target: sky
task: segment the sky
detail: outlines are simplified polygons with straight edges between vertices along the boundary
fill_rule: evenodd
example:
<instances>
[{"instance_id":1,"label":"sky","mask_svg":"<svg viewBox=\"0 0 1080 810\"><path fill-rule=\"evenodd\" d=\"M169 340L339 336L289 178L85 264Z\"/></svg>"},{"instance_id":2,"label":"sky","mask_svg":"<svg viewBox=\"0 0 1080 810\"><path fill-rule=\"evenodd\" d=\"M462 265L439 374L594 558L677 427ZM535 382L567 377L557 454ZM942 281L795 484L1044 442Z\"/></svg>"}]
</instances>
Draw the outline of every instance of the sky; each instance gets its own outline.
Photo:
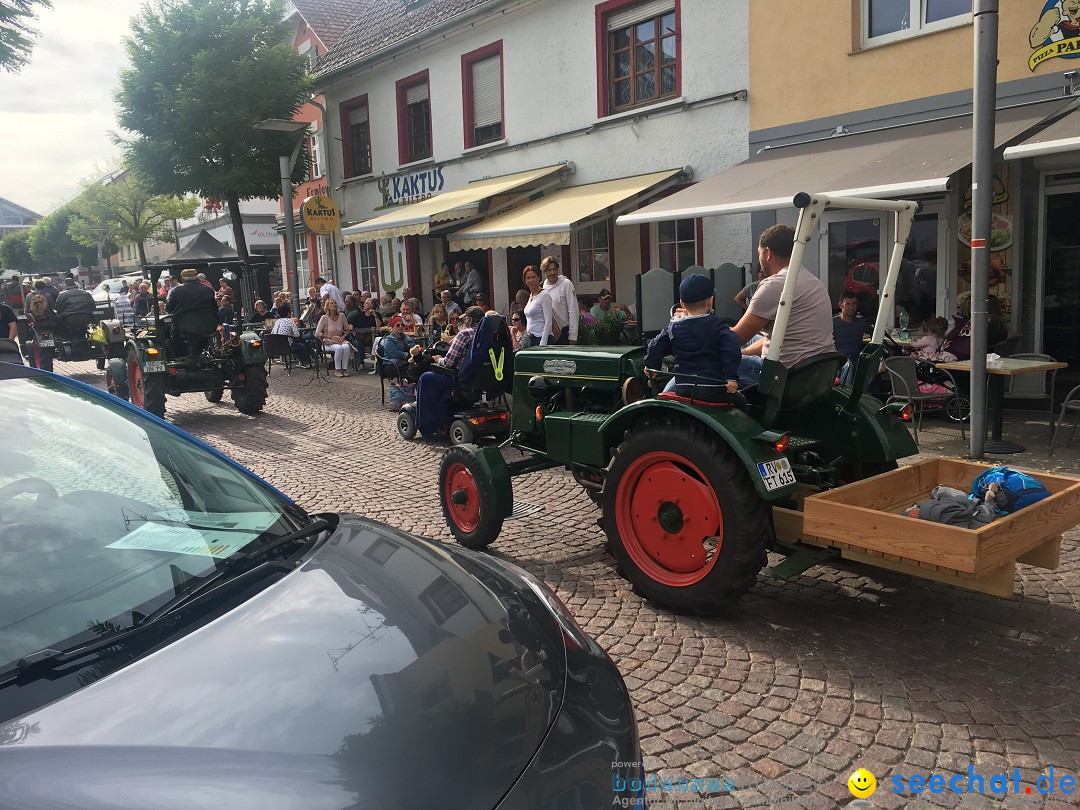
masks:
<instances>
[{"instance_id":1,"label":"sky","mask_svg":"<svg viewBox=\"0 0 1080 810\"><path fill-rule=\"evenodd\" d=\"M110 132L117 132L115 96L119 70L127 63L122 41L129 29L129 21L143 5L143 0L53 0L54 9L42 11L35 26L40 33L29 62L18 75L0 71L0 153L8 156L0 165L0 197L44 215L79 192L83 180L96 178L95 166L105 170L118 163L119 151L110 140Z\"/></svg>"}]
</instances>

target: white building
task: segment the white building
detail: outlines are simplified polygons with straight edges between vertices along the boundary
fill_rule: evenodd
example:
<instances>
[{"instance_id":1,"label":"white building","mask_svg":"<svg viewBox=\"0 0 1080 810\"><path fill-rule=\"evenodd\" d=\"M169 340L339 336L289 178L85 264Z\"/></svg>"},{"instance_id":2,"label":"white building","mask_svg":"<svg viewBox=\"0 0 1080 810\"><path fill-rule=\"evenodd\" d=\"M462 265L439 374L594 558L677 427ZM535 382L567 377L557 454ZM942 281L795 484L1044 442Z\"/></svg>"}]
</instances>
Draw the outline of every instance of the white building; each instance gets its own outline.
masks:
<instances>
[{"instance_id":1,"label":"white building","mask_svg":"<svg viewBox=\"0 0 1080 810\"><path fill-rule=\"evenodd\" d=\"M728 217L629 227L615 226L614 217L747 158L748 136L747 2L741 0L438 0L370 0L370 9L316 65L317 87L326 96L331 192L342 213L338 268L351 268L353 286L421 290L425 304L431 301L432 276L441 261L471 261L484 275L493 306L502 309L521 284L521 269L548 254L558 255L581 295L594 296L606 287L622 303L634 303L634 277L647 268L749 262L749 217Z\"/></svg>"}]
</instances>

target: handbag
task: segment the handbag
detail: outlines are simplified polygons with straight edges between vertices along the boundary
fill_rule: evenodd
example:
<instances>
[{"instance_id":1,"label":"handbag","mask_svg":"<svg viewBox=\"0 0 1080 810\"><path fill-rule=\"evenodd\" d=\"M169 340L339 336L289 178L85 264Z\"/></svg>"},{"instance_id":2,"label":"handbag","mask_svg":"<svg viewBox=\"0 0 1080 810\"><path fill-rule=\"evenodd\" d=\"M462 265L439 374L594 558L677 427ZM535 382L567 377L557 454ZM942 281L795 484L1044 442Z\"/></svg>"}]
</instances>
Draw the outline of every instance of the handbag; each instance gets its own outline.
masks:
<instances>
[{"instance_id":1,"label":"handbag","mask_svg":"<svg viewBox=\"0 0 1080 810\"><path fill-rule=\"evenodd\" d=\"M400 410L402 406L408 403L415 403L416 399L416 388L415 384L401 384L394 382L390 383L389 404L390 410L395 411Z\"/></svg>"}]
</instances>

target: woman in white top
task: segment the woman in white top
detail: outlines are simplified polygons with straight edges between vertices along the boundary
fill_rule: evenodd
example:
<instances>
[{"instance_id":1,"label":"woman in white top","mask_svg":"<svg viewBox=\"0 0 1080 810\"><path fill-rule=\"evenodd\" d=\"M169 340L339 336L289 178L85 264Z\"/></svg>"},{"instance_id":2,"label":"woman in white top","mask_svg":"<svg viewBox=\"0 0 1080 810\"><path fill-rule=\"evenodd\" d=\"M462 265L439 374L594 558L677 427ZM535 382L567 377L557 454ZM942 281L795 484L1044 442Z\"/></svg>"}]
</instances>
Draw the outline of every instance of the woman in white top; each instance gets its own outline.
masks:
<instances>
[{"instance_id":1,"label":"woman in white top","mask_svg":"<svg viewBox=\"0 0 1080 810\"><path fill-rule=\"evenodd\" d=\"M528 338L521 341L521 349L530 346L547 346L553 337L552 312L552 301L550 296L541 286L541 277L536 267L530 265L523 270L522 279L529 292L530 296L523 310L527 322Z\"/></svg>"},{"instance_id":2,"label":"woman in white top","mask_svg":"<svg viewBox=\"0 0 1080 810\"><path fill-rule=\"evenodd\" d=\"M316 338L321 339L325 350L332 352L334 357L335 377L349 377L347 370L354 349L345 337L351 330L345 316L341 314L333 297L329 297L325 306L325 313L320 319L315 331Z\"/></svg>"}]
</instances>

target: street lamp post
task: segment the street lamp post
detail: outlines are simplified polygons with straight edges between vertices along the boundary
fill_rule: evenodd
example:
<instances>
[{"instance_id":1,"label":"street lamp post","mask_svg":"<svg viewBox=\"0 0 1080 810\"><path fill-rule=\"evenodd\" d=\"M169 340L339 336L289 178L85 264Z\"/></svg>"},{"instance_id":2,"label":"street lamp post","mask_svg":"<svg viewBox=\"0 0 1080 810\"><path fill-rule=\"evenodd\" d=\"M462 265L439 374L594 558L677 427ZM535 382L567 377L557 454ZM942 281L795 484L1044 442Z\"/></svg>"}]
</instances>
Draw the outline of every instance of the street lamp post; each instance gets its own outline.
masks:
<instances>
[{"instance_id":1,"label":"street lamp post","mask_svg":"<svg viewBox=\"0 0 1080 810\"><path fill-rule=\"evenodd\" d=\"M292 306L294 317L298 317L300 310L299 283L297 278L294 218L293 213L293 191L291 178L304 138L299 136L290 156L285 154L279 157L279 164L282 192L286 247L285 252L285 264L286 278L290 289ZM307 122L283 119L267 119L255 125L255 129L271 131L299 133L306 132L309 126Z\"/></svg>"}]
</instances>

